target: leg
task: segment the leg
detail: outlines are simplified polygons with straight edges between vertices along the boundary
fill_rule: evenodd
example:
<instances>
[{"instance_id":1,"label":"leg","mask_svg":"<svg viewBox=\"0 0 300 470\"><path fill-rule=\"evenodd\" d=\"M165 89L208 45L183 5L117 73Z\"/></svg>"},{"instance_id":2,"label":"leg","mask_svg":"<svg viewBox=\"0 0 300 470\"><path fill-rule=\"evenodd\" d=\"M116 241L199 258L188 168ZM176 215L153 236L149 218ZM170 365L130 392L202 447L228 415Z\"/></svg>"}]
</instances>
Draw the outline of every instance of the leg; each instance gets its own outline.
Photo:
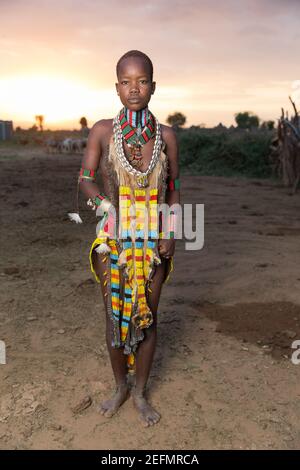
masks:
<instances>
[{"instance_id":1,"label":"leg","mask_svg":"<svg viewBox=\"0 0 300 470\"><path fill-rule=\"evenodd\" d=\"M107 311L107 296L105 295L107 291L106 286L103 285L106 277L104 273L107 269L106 264L102 262L104 255L93 252L93 253L93 264L96 272L100 279L101 288L106 312L106 342L115 379L116 385L116 391L113 397L109 400L103 402L100 408L100 413L107 417L110 417L114 415L118 409L128 397L128 386L126 381L127 371L127 357L123 352L123 348L113 348L111 344L112 324Z\"/></svg>"},{"instance_id":2,"label":"leg","mask_svg":"<svg viewBox=\"0 0 300 470\"><path fill-rule=\"evenodd\" d=\"M148 302L153 315L153 324L149 328L144 330L145 337L138 347L136 354L136 384L132 392L135 407L137 408L144 426L149 426L159 422L160 416L151 406L147 401L145 397L145 390L151 368L156 345L157 331L157 312L162 286L165 276L167 265L166 259L162 258L162 264L157 266L151 285L152 293L149 293Z\"/></svg>"}]
</instances>

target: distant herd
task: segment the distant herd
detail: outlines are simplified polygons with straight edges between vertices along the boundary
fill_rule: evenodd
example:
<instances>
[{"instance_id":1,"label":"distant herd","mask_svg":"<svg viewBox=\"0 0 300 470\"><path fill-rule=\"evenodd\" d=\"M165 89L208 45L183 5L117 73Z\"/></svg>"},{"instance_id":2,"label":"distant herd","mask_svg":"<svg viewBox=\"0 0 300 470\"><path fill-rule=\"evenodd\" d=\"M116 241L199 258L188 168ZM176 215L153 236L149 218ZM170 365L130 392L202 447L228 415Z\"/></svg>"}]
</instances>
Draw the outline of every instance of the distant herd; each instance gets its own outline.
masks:
<instances>
[{"instance_id":1,"label":"distant herd","mask_svg":"<svg viewBox=\"0 0 300 470\"><path fill-rule=\"evenodd\" d=\"M46 149L47 153L51 154L68 153L70 154L75 153L82 154L87 144L87 138L76 138L78 139L70 138L66 138L62 140L51 139L45 140Z\"/></svg>"}]
</instances>

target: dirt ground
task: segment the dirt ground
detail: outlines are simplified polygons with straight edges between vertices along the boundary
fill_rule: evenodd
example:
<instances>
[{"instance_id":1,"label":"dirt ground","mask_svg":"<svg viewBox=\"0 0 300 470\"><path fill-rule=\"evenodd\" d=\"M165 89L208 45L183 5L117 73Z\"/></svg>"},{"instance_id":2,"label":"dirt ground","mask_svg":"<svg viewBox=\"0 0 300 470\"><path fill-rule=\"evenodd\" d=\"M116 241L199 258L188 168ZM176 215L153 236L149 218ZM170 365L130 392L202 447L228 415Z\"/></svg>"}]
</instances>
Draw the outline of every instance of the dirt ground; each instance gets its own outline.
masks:
<instances>
[{"instance_id":1,"label":"dirt ground","mask_svg":"<svg viewBox=\"0 0 300 470\"><path fill-rule=\"evenodd\" d=\"M6 343L7 365L0 365L0 449L298 449L300 444L300 366L291 362L292 342L300 338L300 195L293 196L279 184L265 180L191 176L182 177L182 202L205 204L205 245L201 251L185 251L184 241L177 242L173 274L163 289L159 311L159 334L157 351L149 385L149 398L163 417L155 427L145 429L140 423L130 398L112 419L104 418L97 410L98 404L112 392L114 385L104 338L104 312L99 285L95 282L89 269L88 252L95 235L95 217L81 202L84 225L70 223L66 215L72 208L80 156L47 155L37 148L6 148L0 147L1 191L1 307L0 339ZM76 413L74 409L83 399L87 400L86 409Z\"/></svg>"}]
</instances>

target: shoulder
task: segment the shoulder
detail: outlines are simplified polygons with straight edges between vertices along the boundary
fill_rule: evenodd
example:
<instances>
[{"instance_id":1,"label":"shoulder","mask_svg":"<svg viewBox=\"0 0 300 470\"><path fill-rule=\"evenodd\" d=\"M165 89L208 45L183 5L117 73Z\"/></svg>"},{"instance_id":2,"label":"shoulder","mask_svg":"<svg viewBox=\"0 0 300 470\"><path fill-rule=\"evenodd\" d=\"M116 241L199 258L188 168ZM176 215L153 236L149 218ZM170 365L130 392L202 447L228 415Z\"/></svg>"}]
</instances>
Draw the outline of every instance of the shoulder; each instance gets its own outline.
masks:
<instances>
[{"instance_id":1,"label":"shoulder","mask_svg":"<svg viewBox=\"0 0 300 470\"><path fill-rule=\"evenodd\" d=\"M178 143L177 136L177 135L173 128L169 126L161 124L161 127L162 139L166 146L166 150L172 153L177 152Z\"/></svg>"},{"instance_id":2,"label":"shoulder","mask_svg":"<svg viewBox=\"0 0 300 470\"><path fill-rule=\"evenodd\" d=\"M101 146L106 145L110 138L113 132L113 126L112 128L113 120L114 119L102 119L94 123L89 133L89 137L88 137L90 142L94 142L101 145Z\"/></svg>"},{"instance_id":3,"label":"shoulder","mask_svg":"<svg viewBox=\"0 0 300 470\"><path fill-rule=\"evenodd\" d=\"M161 128L162 136L163 139L166 143L172 141L176 141L177 139L176 133L172 127L167 125L161 124Z\"/></svg>"},{"instance_id":4,"label":"shoulder","mask_svg":"<svg viewBox=\"0 0 300 470\"><path fill-rule=\"evenodd\" d=\"M91 129L91 132L101 135L105 134L107 132L112 130L112 127L113 119L101 119L94 124Z\"/></svg>"}]
</instances>

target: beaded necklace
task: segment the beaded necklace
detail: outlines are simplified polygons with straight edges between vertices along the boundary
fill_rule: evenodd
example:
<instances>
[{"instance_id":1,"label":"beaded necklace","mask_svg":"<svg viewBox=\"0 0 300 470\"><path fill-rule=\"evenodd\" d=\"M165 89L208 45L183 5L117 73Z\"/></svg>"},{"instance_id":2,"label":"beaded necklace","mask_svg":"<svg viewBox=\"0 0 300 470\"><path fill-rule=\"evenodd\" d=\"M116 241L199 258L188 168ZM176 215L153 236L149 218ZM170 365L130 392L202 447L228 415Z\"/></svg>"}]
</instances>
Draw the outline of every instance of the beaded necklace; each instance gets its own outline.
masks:
<instances>
[{"instance_id":1,"label":"beaded necklace","mask_svg":"<svg viewBox=\"0 0 300 470\"><path fill-rule=\"evenodd\" d=\"M130 110L124 106L119 115L119 120L123 137L125 141L130 149L130 155L128 158L129 162L135 167L140 167L142 163L142 151L141 153L142 146L146 144L155 134L155 118L147 106L141 110L137 111Z\"/></svg>"},{"instance_id":2,"label":"beaded necklace","mask_svg":"<svg viewBox=\"0 0 300 470\"><path fill-rule=\"evenodd\" d=\"M155 124L155 139L152 156L151 160L146 172L142 172L136 169L132 164L132 162L129 162L124 153L123 144L123 140L124 138L120 121L120 116L123 112L123 108L114 119L113 122L113 132L117 155L122 166L126 171L132 175L136 176L137 180L137 185L142 188L148 186L148 176L153 170L158 160L160 153L162 145L161 130L160 125L157 119L153 116Z\"/></svg>"}]
</instances>

